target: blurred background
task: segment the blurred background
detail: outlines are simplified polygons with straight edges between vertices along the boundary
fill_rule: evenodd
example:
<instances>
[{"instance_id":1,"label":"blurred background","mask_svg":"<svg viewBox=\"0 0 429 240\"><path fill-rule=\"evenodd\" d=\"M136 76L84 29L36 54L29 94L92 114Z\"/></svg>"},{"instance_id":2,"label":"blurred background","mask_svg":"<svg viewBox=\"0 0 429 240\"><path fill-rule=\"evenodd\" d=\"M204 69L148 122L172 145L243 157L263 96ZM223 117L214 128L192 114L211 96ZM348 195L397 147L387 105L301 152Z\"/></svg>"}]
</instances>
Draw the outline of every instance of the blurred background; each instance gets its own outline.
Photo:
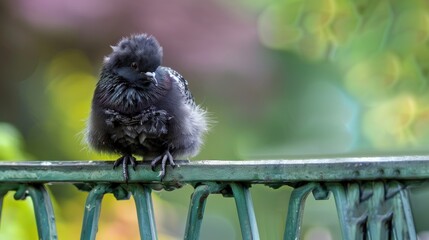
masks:
<instances>
[{"instance_id":1,"label":"blurred background","mask_svg":"<svg viewBox=\"0 0 429 240\"><path fill-rule=\"evenodd\" d=\"M84 0L62 1L38 0L0 1L0 160L69 160L116 159L116 156L101 156L89 150L83 142L82 132L89 113L91 99L103 58L120 39L133 33L147 32L156 36L164 49L164 65L174 68L185 76L198 103L207 108L215 122L202 151L195 159L274 159L312 157L332 155L426 154L429 141L429 97L428 93L429 71L429 2L421 0L410 1L390 0L342 0L228 1L224 0L142 1ZM262 186L255 186L251 188L261 239L282 239L290 189L286 187L275 190ZM153 196L160 239L182 239L192 187L171 192L155 192ZM108 194L103 202L98 239L139 239L136 214L132 201L117 201ZM60 239L77 239L80 232L86 194L78 191L72 186L50 186L53 197ZM209 198L202 228L202 239L241 239L234 200L214 195ZM0 239L38 239L30 200L15 202L8 194L2 214ZM340 239L334 201L317 201L309 197L304 218L304 239ZM427 201L428 189L419 189L412 193L416 225L422 239L429 239L429 229Z\"/></svg>"}]
</instances>

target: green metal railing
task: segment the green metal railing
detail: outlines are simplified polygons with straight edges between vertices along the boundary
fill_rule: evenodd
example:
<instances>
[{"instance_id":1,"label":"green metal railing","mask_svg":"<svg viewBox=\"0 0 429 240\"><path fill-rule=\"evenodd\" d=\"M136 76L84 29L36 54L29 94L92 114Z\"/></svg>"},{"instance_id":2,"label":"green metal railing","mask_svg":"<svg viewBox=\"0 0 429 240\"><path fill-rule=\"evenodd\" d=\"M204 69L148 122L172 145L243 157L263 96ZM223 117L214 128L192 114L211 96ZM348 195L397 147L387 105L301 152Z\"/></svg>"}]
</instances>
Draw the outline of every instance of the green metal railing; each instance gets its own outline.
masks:
<instances>
[{"instance_id":1,"label":"green metal railing","mask_svg":"<svg viewBox=\"0 0 429 240\"><path fill-rule=\"evenodd\" d=\"M189 207L184 239L198 239L203 219L206 200L210 194L221 194L235 199L243 239L259 239L258 229L249 187L254 184L265 184L275 189L286 184L294 188L290 198L284 234L284 239L299 239L306 197L311 193L319 200L328 198L331 192L335 200L343 239L417 239L408 194L408 187L426 181L429 177L429 156L402 156L397 157L334 158L298 160L221 161L196 161L185 163L174 169L169 168L164 180L160 183L157 172L152 171L149 164L139 164L136 171L130 171L130 181L125 185L121 171L111 169L113 162L87 161L0 162L0 204L8 191L15 191L15 199L23 199L29 196L33 201L39 237L41 239L57 239L56 225L50 198L45 188L45 183L75 184L78 188L89 192L84 209L84 217L82 225L81 239L95 239L103 196L111 192L117 199L129 199L132 194L136 206L141 239L157 239L151 196L152 187L162 187L169 190L175 189L185 184L191 184L194 188Z\"/></svg>"}]
</instances>

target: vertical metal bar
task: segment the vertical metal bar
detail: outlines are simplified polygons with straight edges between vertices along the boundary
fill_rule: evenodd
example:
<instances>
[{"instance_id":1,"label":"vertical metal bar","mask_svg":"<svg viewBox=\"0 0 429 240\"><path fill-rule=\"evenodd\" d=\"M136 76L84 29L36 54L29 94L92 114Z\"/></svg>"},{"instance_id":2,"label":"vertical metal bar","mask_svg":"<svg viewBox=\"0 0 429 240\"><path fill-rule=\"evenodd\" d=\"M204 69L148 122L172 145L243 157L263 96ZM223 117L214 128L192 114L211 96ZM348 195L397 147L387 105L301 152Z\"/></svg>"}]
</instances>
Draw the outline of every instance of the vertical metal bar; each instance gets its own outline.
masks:
<instances>
[{"instance_id":1,"label":"vertical metal bar","mask_svg":"<svg viewBox=\"0 0 429 240\"><path fill-rule=\"evenodd\" d=\"M1 190L0 193L0 227L1 225L1 219L2 217L3 203L5 195L9 192L6 190Z\"/></svg>"},{"instance_id":2,"label":"vertical metal bar","mask_svg":"<svg viewBox=\"0 0 429 240\"><path fill-rule=\"evenodd\" d=\"M343 238L347 240L352 239L348 236L351 231L350 227L351 227L347 222L347 209L346 207L348 203L347 204L347 199L345 191L344 186L338 183L328 184L330 190L333 194L335 200L337 211L338 216L341 228L342 236Z\"/></svg>"},{"instance_id":3,"label":"vertical metal bar","mask_svg":"<svg viewBox=\"0 0 429 240\"><path fill-rule=\"evenodd\" d=\"M319 185L316 183L310 183L297 188L293 190L289 200L289 205L288 209L285 229L284 234L284 240L289 240L300 239L301 227L302 220L304 211L305 201L308 195L312 190Z\"/></svg>"},{"instance_id":4,"label":"vertical metal bar","mask_svg":"<svg viewBox=\"0 0 429 240\"><path fill-rule=\"evenodd\" d=\"M27 186L28 193L31 198L33 203L38 231L39 239L45 239L54 240L58 238L57 233L55 219L52 204L48 193L43 185L38 184L36 185L31 185Z\"/></svg>"},{"instance_id":5,"label":"vertical metal bar","mask_svg":"<svg viewBox=\"0 0 429 240\"><path fill-rule=\"evenodd\" d=\"M207 198L210 194L210 190L209 186L205 185L198 185L195 189L192 195L188 212L187 220L184 239L187 240L198 240L199 238L204 212Z\"/></svg>"},{"instance_id":6,"label":"vertical metal bar","mask_svg":"<svg viewBox=\"0 0 429 240\"><path fill-rule=\"evenodd\" d=\"M409 195L408 189L401 189L398 194L397 193L393 200L394 213L392 221L393 234L396 239L417 239L417 235L415 229L411 208L409 200ZM400 184L396 182L396 184Z\"/></svg>"},{"instance_id":7,"label":"vertical metal bar","mask_svg":"<svg viewBox=\"0 0 429 240\"><path fill-rule=\"evenodd\" d=\"M373 182L370 187L373 189L373 193L372 197L368 200L369 202L369 214L367 226L368 226L368 232L370 239L379 239L381 240L389 238L389 234L390 230L387 226L386 222L390 221L392 214L392 209L391 204L387 201L385 201L385 190L383 182Z\"/></svg>"},{"instance_id":8,"label":"vertical metal bar","mask_svg":"<svg viewBox=\"0 0 429 240\"><path fill-rule=\"evenodd\" d=\"M237 209L241 228L242 236L243 239L255 240L259 239L259 234L255 215L252 201L249 189L248 187L237 183L230 184L232 191L233 195L235 199Z\"/></svg>"},{"instance_id":9,"label":"vertical metal bar","mask_svg":"<svg viewBox=\"0 0 429 240\"><path fill-rule=\"evenodd\" d=\"M98 229L98 224L102 199L105 193L107 193L110 188L108 185L96 185L89 193L85 205L84 217L82 225L81 240L94 240Z\"/></svg>"},{"instance_id":10,"label":"vertical metal bar","mask_svg":"<svg viewBox=\"0 0 429 240\"><path fill-rule=\"evenodd\" d=\"M139 226L140 236L142 240L154 240L158 239L157 234L155 221L152 201L151 194L151 188L137 184L133 184L128 187L131 191L133 195L136 206L137 213Z\"/></svg>"},{"instance_id":11,"label":"vertical metal bar","mask_svg":"<svg viewBox=\"0 0 429 240\"><path fill-rule=\"evenodd\" d=\"M347 187L339 183L332 183L328 184L328 188L333 194L335 199L337 211L341 228L342 234L343 239L349 240L360 239L364 239L364 235L367 233L362 228L366 223L367 215L367 211L366 206L360 203L360 194L359 185L356 183L349 184Z\"/></svg>"}]
</instances>

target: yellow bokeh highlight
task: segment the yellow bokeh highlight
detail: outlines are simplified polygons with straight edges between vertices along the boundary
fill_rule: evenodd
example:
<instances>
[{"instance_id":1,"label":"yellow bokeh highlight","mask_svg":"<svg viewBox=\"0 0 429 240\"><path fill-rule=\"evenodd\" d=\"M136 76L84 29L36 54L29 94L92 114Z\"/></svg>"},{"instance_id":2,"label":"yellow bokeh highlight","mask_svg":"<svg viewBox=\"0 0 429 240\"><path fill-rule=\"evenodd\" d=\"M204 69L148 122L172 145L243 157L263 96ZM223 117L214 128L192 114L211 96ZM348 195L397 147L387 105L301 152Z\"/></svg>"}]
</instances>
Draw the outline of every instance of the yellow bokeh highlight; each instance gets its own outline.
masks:
<instances>
[{"instance_id":1,"label":"yellow bokeh highlight","mask_svg":"<svg viewBox=\"0 0 429 240\"><path fill-rule=\"evenodd\" d=\"M392 53L384 53L386 54L376 56L357 63L348 71L345 77L345 83L346 89L350 91L355 96L365 103L385 97L390 89L393 87L398 80L401 73L401 63L399 57Z\"/></svg>"},{"instance_id":2,"label":"yellow bokeh highlight","mask_svg":"<svg viewBox=\"0 0 429 240\"><path fill-rule=\"evenodd\" d=\"M88 58L82 51L74 49L71 49L60 52L52 58L46 70L45 75L45 79L48 83L59 80L63 77L67 75L72 74L76 72L83 72L92 74L94 68L90 62Z\"/></svg>"},{"instance_id":3,"label":"yellow bokeh highlight","mask_svg":"<svg viewBox=\"0 0 429 240\"><path fill-rule=\"evenodd\" d=\"M423 130L428 114L429 102L420 100L427 93L429 70L429 5L424 0L408 1L398 1L382 0L378 1L326 0L320 1L297 0L293 1L280 1L269 4L259 17L259 34L261 41L266 47L291 52L311 61L329 61L342 76L340 80L346 92L356 99L362 107L362 114L365 120L361 123L366 135L377 148L387 149L398 146L407 146L413 142L429 140L429 131ZM382 116L390 116L384 122L380 120Z\"/></svg>"},{"instance_id":4,"label":"yellow bokeh highlight","mask_svg":"<svg viewBox=\"0 0 429 240\"><path fill-rule=\"evenodd\" d=\"M303 15L300 24L304 30L311 33L320 31L322 29L327 28L332 21L335 16L336 12L336 0L322 0L316 1L306 0L308 1L303 1L304 3Z\"/></svg>"},{"instance_id":5,"label":"yellow bokeh highlight","mask_svg":"<svg viewBox=\"0 0 429 240\"><path fill-rule=\"evenodd\" d=\"M368 138L374 146L379 149L392 148L407 148L415 146L416 142L413 134L411 128L417 113L417 103L415 98L411 95L405 94L379 103L374 107L370 109L364 114L363 123L363 135Z\"/></svg>"},{"instance_id":6,"label":"yellow bokeh highlight","mask_svg":"<svg viewBox=\"0 0 429 240\"><path fill-rule=\"evenodd\" d=\"M56 134L59 138L57 147L59 147L70 156L75 159L94 159L105 158L107 157L90 151L85 141L85 132L86 122L90 112L91 100L96 83L98 80L98 74L92 72L94 68L87 57L80 51L74 49L58 53L50 62L45 74L48 85L47 91L51 99L52 109L50 121L46 123L46 129L56 129Z\"/></svg>"},{"instance_id":7,"label":"yellow bokeh highlight","mask_svg":"<svg viewBox=\"0 0 429 240\"><path fill-rule=\"evenodd\" d=\"M303 6L302 0L293 0L291 1L280 1L269 6L262 12L259 18L258 25L260 30L259 35L262 43L271 48L278 49L286 49L291 47L301 39L303 30L300 28L299 23Z\"/></svg>"},{"instance_id":8,"label":"yellow bokeh highlight","mask_svg":"<svg viewBox=\"0 0 429 240\"><path fill-rule=\"evenodd\" d=\"M349 0L336 0L336 11L334 16L329 27L332 32L334 42L339 45L346 44L353 36L356 32L361 22L359 15L356 10L356 6Z\"/></svg>"},{"instance_id":9,"label":"yellow bokeh highlight","mask_svg":"<svg viewBox=\"0 0 429 240\"><path fill-rule=\"evenodd\" d=\"M27 160L32 158L25 153L24 154L23 147L23 138L19 131L13 126L11 124L0 122L0 160Z\"/></svg>"}]
</instances>

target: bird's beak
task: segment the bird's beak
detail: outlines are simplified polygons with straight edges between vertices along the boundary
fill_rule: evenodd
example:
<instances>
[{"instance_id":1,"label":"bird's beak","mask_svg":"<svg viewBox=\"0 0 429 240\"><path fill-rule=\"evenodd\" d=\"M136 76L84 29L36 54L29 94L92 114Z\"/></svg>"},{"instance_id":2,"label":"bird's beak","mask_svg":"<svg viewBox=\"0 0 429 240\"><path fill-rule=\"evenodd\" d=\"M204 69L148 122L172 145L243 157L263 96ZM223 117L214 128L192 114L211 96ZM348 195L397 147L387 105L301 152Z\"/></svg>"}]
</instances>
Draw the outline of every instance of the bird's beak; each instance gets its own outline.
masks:
<instances>
[{"instance_id":1,"label":"bird's beak","mask_svg":"<svg viewBox=\"0 0 429 240\"><path fill-rule=\"evenodd\" d=\"M146 72L145 74L148 78L149 79L156 85L154 86L158 86L158 82L155 76L155 72Z\"/></svg>"}]
</instances>

